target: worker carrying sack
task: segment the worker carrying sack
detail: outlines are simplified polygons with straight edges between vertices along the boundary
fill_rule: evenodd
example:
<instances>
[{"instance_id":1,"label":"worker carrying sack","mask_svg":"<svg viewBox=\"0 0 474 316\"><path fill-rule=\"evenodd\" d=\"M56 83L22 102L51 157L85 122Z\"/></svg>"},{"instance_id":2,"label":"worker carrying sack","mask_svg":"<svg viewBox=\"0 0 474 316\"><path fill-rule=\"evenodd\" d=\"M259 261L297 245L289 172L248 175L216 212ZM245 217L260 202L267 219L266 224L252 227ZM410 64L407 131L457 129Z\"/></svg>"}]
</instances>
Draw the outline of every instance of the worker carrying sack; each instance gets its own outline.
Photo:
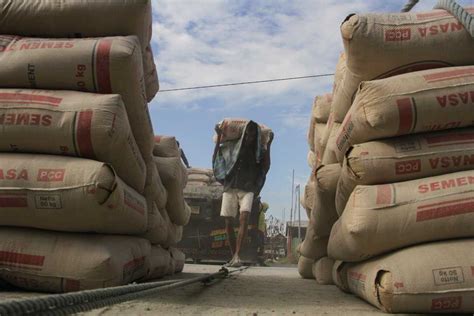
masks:
<instances>
[{"instance_id":1,"label":"worker carrying sack","mask_svg":"<svg viewBox=\"0 0 474 316\"><path fill-rule=\"evenodd\" d=\"M150 0L116 0L112 1L100 0L38 0L20 1L0 0L0 30L5 34L11 34L23 36L54 38L77 38L136 35L140 43L143 62L143 70L145 81L147 100L151 101L159 89L158 78L150 43L152 32L152 9Z\"/></svg>"},{"instance_id":2,"label":"worker carrying sack","mask_svg":"<svg viewBox=\"0 0 474 316\"><path fill-rule=\"evenodd\" d=\"M146 239L128 236L66 233L52 232L40 230L1 227L0 232L0 279L20 288L32 291L51 292L59 293L123 285L127 284L145 277L149 270L150 244Z\"/></svg>"},{"instance_id":3,"label":"worker carrying sack","mask_svg":"<svg viewBox=\"0 0 474 316\"><path fill-rule=\"evenodd\" d=\"M131 131L128 119L121 97L117 95L106 95L69 91L0 89L0 152L9 152L40 153L74 156L110 163L121 179L140 193L144 191L146 171L145 164Z\"/></svg>"},{"instance_id":4,"label":"worker carrying sack","mask_svg":"<svg viewBox=\"0 0 474 316\"><path fill-rule=\"evenodd\" d=\"M73 39L59 39L25 38L10 36L0 36L0 87L9 88L20 88L68 90L106 94L120 94L123 100L133 134L143 157L145 161L151 160L153 141L153 129L144 92L143 75L140 47L137 36Z\"/></svg>"},{"instance_id":5,"label":"worker carrying sack","mask_svg":"<svg viewBox=\"0 0 474 316\"><path fill-rule=\"evenodd\" d=\"M1 153L0 158L0 226L10 226L27 227L70 232L90 232L116 234L140 234L145 232L147 225L147 208L145 198L127 185L119 178L107 164L86 159L60 156L23 154L11 154Z\"/></svg>"}]
</instances>

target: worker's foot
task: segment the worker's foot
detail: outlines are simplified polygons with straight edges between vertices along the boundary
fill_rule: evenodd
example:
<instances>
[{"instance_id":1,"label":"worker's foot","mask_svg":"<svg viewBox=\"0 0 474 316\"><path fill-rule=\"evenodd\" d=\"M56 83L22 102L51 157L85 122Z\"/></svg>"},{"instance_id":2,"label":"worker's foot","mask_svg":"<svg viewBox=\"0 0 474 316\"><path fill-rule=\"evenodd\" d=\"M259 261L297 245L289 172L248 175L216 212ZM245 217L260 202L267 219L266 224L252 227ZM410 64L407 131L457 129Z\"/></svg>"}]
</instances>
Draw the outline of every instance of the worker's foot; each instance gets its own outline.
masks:
<instances>
[{"instance_id":1,"label":"worker's foot","mask_svg":"<svg viewBox=\"0 0 474 316\"><path fill-rule=\"evenodd\" d=\"M241 267L242 265L242 261L241 263L240 257L236 256L235 255L229 263L228 262L228 267L235 267L233 268Z\"/></svg>"}]
</instances>

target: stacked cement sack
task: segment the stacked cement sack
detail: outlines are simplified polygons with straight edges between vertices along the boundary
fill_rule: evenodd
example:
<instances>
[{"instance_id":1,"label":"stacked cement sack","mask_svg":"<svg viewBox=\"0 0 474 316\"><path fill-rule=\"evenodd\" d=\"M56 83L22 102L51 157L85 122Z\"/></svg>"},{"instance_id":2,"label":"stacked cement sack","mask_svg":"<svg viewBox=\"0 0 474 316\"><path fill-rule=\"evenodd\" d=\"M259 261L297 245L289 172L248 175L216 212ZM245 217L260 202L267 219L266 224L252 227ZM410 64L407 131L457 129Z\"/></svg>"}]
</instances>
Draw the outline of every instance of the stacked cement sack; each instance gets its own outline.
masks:
<instances>
[{"instance_id":1,"label":"stacked cement sack","mask_svg":"<svg viewBox=\"0 0 474 316\"><path fill-rule=\"evenodd\" d=\"M459 22L444 10L420 13L352 15L341 26L346 54L346 71L341 87L335 92L332 106L335 122L342 122L335 139L335 157L343 166L337 186L335 205L339 218L332 228L328 246L328 256L337 261L333 268L333 280L342 290L352 292L383 310L390 312L440 312L449 313L472 312L474 307L470 298L474 293L472 270L474 259L469 255L474 235L474 204L472 200L474 189L474 119L471 108L474 103L474 56L470 52L474 45L474 40Z\"/></svg>"},{"instance_id":2,"label":"stacked cement sack","mask_svg":"<svg viewBox=\"0 0 474 316\"><path fill-rule=\"evenodd\" d=\"M63 0L58 2L44 0L29 6L20 1L0 1L0 93L0 227L0 278L16 286L38 291L62 292L125 284L173 273L182 269L183 254L172 248L179 238L179 229L170 228L166 221L168 198L153 160L153 130L147 106L158 90L158 80L149 41L151 37L151 2L126 0L109 2ZM177 213L169 208L168 213Z\"/></svg>"}]
</instances>

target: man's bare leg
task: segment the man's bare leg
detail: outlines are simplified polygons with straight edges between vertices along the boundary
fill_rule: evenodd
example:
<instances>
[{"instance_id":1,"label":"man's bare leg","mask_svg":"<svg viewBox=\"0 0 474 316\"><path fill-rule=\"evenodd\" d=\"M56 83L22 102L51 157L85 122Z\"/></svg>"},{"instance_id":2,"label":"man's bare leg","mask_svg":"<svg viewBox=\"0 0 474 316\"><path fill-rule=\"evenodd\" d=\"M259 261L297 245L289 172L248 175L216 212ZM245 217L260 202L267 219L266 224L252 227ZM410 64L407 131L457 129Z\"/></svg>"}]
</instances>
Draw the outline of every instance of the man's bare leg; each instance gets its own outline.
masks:
<instances>
[{"instance_id":1,"label":"man's bare leg","mask_svg":"<svg viewBox=\"0 0 474 316\"><path fill-rule=\"evenodd\" d=\"M227 236L227 240L228 240L232 256L236 253L236 240L235 235L233 222L233 218L231 217L225 217L225 227Z\"/></svg>"},{"instance_id":2,"label":"man's bare leg","mask_svg":"<svg viewBox=\"0 0 474 316\"><path fill-rule=\"evenodd\" d=\"M240 215L240 223L239 230L237 238L236 249L234 254L234 258L238 258L240 261L240 252L242 248L243 243L244 244L247 233L248 226L249 212L241 212Z\"/></svg>"}]
</instances>

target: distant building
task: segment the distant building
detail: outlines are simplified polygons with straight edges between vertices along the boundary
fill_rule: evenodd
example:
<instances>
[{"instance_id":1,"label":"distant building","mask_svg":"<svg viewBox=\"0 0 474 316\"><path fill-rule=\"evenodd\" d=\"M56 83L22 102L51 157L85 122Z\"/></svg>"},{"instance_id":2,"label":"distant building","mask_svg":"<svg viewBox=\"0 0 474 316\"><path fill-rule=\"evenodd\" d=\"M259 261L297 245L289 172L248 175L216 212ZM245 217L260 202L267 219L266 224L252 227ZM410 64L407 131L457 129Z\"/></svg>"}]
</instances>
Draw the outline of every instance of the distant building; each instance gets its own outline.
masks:
<instances>
[{"instance_id":1,"label":"distant building","mask_svg":"<svg viewBox=\"0 0 474 316\"><path fill-rule=\"evenodd\" d=\"M296 262L296 258L299 256L296 253L297 246L304 240L309 222L310 221L304 220L299 221L292 221L287 222L286 226L287 246L287 254L289 258Z\"/></svg>"}]
</instances>

